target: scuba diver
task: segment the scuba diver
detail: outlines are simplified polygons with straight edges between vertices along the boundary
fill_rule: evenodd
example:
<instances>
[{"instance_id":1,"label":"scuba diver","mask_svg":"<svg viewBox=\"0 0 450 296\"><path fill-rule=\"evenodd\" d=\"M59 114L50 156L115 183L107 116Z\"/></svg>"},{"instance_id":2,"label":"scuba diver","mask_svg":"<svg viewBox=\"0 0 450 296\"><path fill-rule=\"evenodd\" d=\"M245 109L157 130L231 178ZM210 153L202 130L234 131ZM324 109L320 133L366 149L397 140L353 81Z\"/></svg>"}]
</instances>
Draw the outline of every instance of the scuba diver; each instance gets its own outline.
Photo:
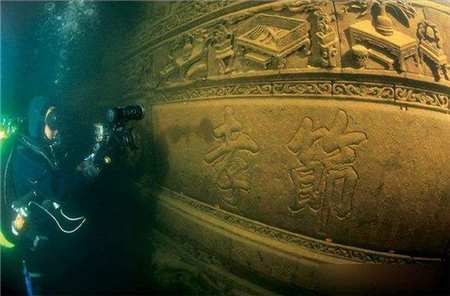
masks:
<instances>
[{"instance_id":1,"label":"scuba diver","mask_svg":"<svg viewBox=\"0 0 450 296\"><path fill-rule=\"evenodd\" d=\"M65 251L57 249L62 236L74 235L86 223L86 216L70 215L66 208L73 194L91 184L110 161L110 157L122 149L129 148L135 149L132 132L125 124L127 120L143 118L144 110L142 105L109 109L106 117L110 124L106 126L97 126L96 141L92 153L73 168L68 165L65 141L64 116L61 111L49 98L40 96L31 101L28 114L28 134L15 134L4 143L7 152L2 151L2 233L8 241L12 242L20 249L21 267L24 278L23 282L27 295L50 294L57 294L61 293L55 279L61 277L59 263L55 263L56 253Z\"/></svg>"},{"instance_id":2,"label":"scuba diver","mask_svg":"<svg viewBox=\"0 0 450 296\"><path fill-rule=\"evenodd\" d=\"M49 252L49 244L56 232L54 227L67 234L75 233L87 220L83 217L71 217L65 213L62 206L74 191L85 186L99 175L100 169L94 165L92 159L86 159L73 173L63 164L67 155L62 139L64 135L59 111L48 97L34 97L30 104L28 115L28 133L13 135L4 146L10 146L8 153L2 153L2 166L3 170L2 181L3 194L2 201L2 231L7 238L20 248L24 275L28 296L39 292L40 282L47 280L48 272L45 259ZM49 224L53 219L54 225Z\"/></svg>"}]
</instances>

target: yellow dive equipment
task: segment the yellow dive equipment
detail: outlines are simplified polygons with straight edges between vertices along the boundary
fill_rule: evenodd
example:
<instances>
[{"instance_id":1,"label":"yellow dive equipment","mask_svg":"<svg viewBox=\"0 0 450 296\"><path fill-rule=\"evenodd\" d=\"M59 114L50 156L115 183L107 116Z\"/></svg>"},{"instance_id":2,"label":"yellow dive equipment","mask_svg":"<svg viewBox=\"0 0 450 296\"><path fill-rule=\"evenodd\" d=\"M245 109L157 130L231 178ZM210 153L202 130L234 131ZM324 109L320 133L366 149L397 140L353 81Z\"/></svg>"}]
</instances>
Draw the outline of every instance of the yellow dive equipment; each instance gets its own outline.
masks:
<instances>
[{"instance_id":1,"label":"yellow dive equipment","mask_svg":"<svg viewBox=\"0 0 450 296\"><path fill-rule=\"evenodd\" d=\"M15 246L14 244L10 242L6 239L1 231L0 232L0 244L2 247L9 248L14 248Z\"/></svg>"}]
</instances>

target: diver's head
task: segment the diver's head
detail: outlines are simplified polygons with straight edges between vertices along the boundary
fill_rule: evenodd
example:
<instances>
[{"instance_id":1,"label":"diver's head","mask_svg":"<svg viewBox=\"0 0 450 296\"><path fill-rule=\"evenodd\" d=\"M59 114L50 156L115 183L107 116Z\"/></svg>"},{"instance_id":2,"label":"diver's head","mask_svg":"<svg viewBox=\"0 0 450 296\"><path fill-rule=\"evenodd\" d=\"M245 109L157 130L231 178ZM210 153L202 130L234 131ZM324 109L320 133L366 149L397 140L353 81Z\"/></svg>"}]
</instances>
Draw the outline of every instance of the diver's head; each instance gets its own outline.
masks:
<instances>
[{"instance_id":1,"label":"diver's head","mask_svg":"<svg viewBox=\"0 0 450 296\"><path fill-rule=\"evenodd\" d=\"M33 98L29 106L28 121L28 128L29 136L44 145L49 147L54 157L60 160L67 157L67 149L65 139L61 138L67 134L65 127L66 124L63 119L61 110L47 97L39 96Z\"/></svg>"},{"instance_id":2,"label":"diver's head","mask_svg":"<svg viewBox=\"0 0 450 296\"><path fill-rule=\"evenodd\" d=\"M33 98L29 106L28 113L28 130L29 136L35 139L42 140L47 139L46 132L45 134L46 120L50 108L54 105L48 97L38 96Z\"/></svg>"},{"instance_id":3,"label":"diver's head","mask_svg":"<svg viewBox=\"0 0 450 296\"><path fill-rule=\"evenodd\" d=\"M33 98L31 102L29 107L28 118L28 128L29 136L39 140L54 141L58 136L61 132L62 119L60 115L60 111L51 100L47 97L42 96L38 96Z\"/></svg>"},{"instance_id":4,"label":"diver's head","mask_svg":"<svg viewBox=\"0 0 450 296\"><path fill-rule=\"evenodd\" d=\"M49 140L54 141L59 135L58 122L59 118L58 117L58 112L55 106L51 106L46 112L45 118L44 123L45 121L44 130L44 135L46 140Z\"/></svg>"}]
</instances>

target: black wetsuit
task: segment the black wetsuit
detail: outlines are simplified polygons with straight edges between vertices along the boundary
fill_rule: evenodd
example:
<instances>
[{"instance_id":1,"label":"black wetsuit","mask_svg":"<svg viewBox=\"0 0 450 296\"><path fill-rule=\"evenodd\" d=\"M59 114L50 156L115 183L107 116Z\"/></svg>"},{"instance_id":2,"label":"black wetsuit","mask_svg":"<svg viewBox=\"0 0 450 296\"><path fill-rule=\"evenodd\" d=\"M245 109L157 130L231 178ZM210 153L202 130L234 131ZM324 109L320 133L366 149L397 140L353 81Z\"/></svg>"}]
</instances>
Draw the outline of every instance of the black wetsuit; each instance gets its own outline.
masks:
<instances>
[{"instance_id":1,"label":"black wetsuit","mask_svg":"<svg viewBox=\"0 0 450 296\"><path fill-rule=\"evenodd\" d=\"M79 234L60 231L61 227L51 215L46 214L46 210L54 206L63 207L70 199L72 193L85 187L95 176L88 174L86 169L82 170L66 167L61 159L51 146L52 142L45 139L44 131L46 111L51 106L46 98L38 97L33 100L30 106L27 135L15 135L9 139L7 145L11 147L7 154L2 154L2 232L6 231L8 235L16 245L20 260L18 268L22 269L23 260L32 275L40 275L40 277L32 278L33 295L46 294L60 294L64 292L65 282L71 277L67 275L71 268L67 261L68 257L75 257L68 254L67 242L77 240L70 238ZM11 230L11 226L20 208L25 207L30 208L34 206L36 210L31 212L25 223L25 228L18 234ZM24 279L22 293L26 292Z\"/></svg>"},{"instance_id":2,"label":"black wetsuit","mask_svg":"<svg viewBox=\"0 0 450 296\"><path fill-rule=\"evenodd\" d=\"M17 208L28 205L32 201L43 208L54 203L63 206L68 203L72 193L85 187L91 179L81 171L64 168L51 153L48 145L25 136L16 136L17 143L11 157L8 170L10 182L7 186L12 186L14 198L9 201L8 206L13 205ZM21 256L31 274L40 274L40 278L32 279L32 285L35 295L60 293L62 288L61 284L55 285L55 279L63 274L64 263L57 262L57 258L63 255L64 251L58 249L61 245L61 241L68 240L67 236L73 236L73 234L62 233L53 219L41 211L37 216L35 212L31 213L26 230L17 237L16 244L20 249ZM46 238L36 245L36 236Z\"/></svg>"}]
</instances>

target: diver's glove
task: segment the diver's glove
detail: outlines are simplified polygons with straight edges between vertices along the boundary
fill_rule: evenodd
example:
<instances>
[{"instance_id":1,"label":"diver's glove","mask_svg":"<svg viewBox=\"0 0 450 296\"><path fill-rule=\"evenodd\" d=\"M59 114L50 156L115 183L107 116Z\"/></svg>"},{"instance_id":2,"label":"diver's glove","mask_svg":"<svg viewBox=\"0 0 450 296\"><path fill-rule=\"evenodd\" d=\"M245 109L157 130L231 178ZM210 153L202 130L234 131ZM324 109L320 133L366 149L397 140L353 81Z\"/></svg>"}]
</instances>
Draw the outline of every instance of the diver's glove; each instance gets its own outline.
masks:
<instances>
[{"instance_id":1,"label":"diver's glove","mask_svg":"<svg viewBox=\"0 0 450 296\"><path fill-rule=\"evenodd\" d=\"M98 177L100 170L95 166L94 161L93 155L91 155L85 159L78 167L78 171L79 169L83 174L86 177L92 179Z\"/></svg>"}]
</instances>

